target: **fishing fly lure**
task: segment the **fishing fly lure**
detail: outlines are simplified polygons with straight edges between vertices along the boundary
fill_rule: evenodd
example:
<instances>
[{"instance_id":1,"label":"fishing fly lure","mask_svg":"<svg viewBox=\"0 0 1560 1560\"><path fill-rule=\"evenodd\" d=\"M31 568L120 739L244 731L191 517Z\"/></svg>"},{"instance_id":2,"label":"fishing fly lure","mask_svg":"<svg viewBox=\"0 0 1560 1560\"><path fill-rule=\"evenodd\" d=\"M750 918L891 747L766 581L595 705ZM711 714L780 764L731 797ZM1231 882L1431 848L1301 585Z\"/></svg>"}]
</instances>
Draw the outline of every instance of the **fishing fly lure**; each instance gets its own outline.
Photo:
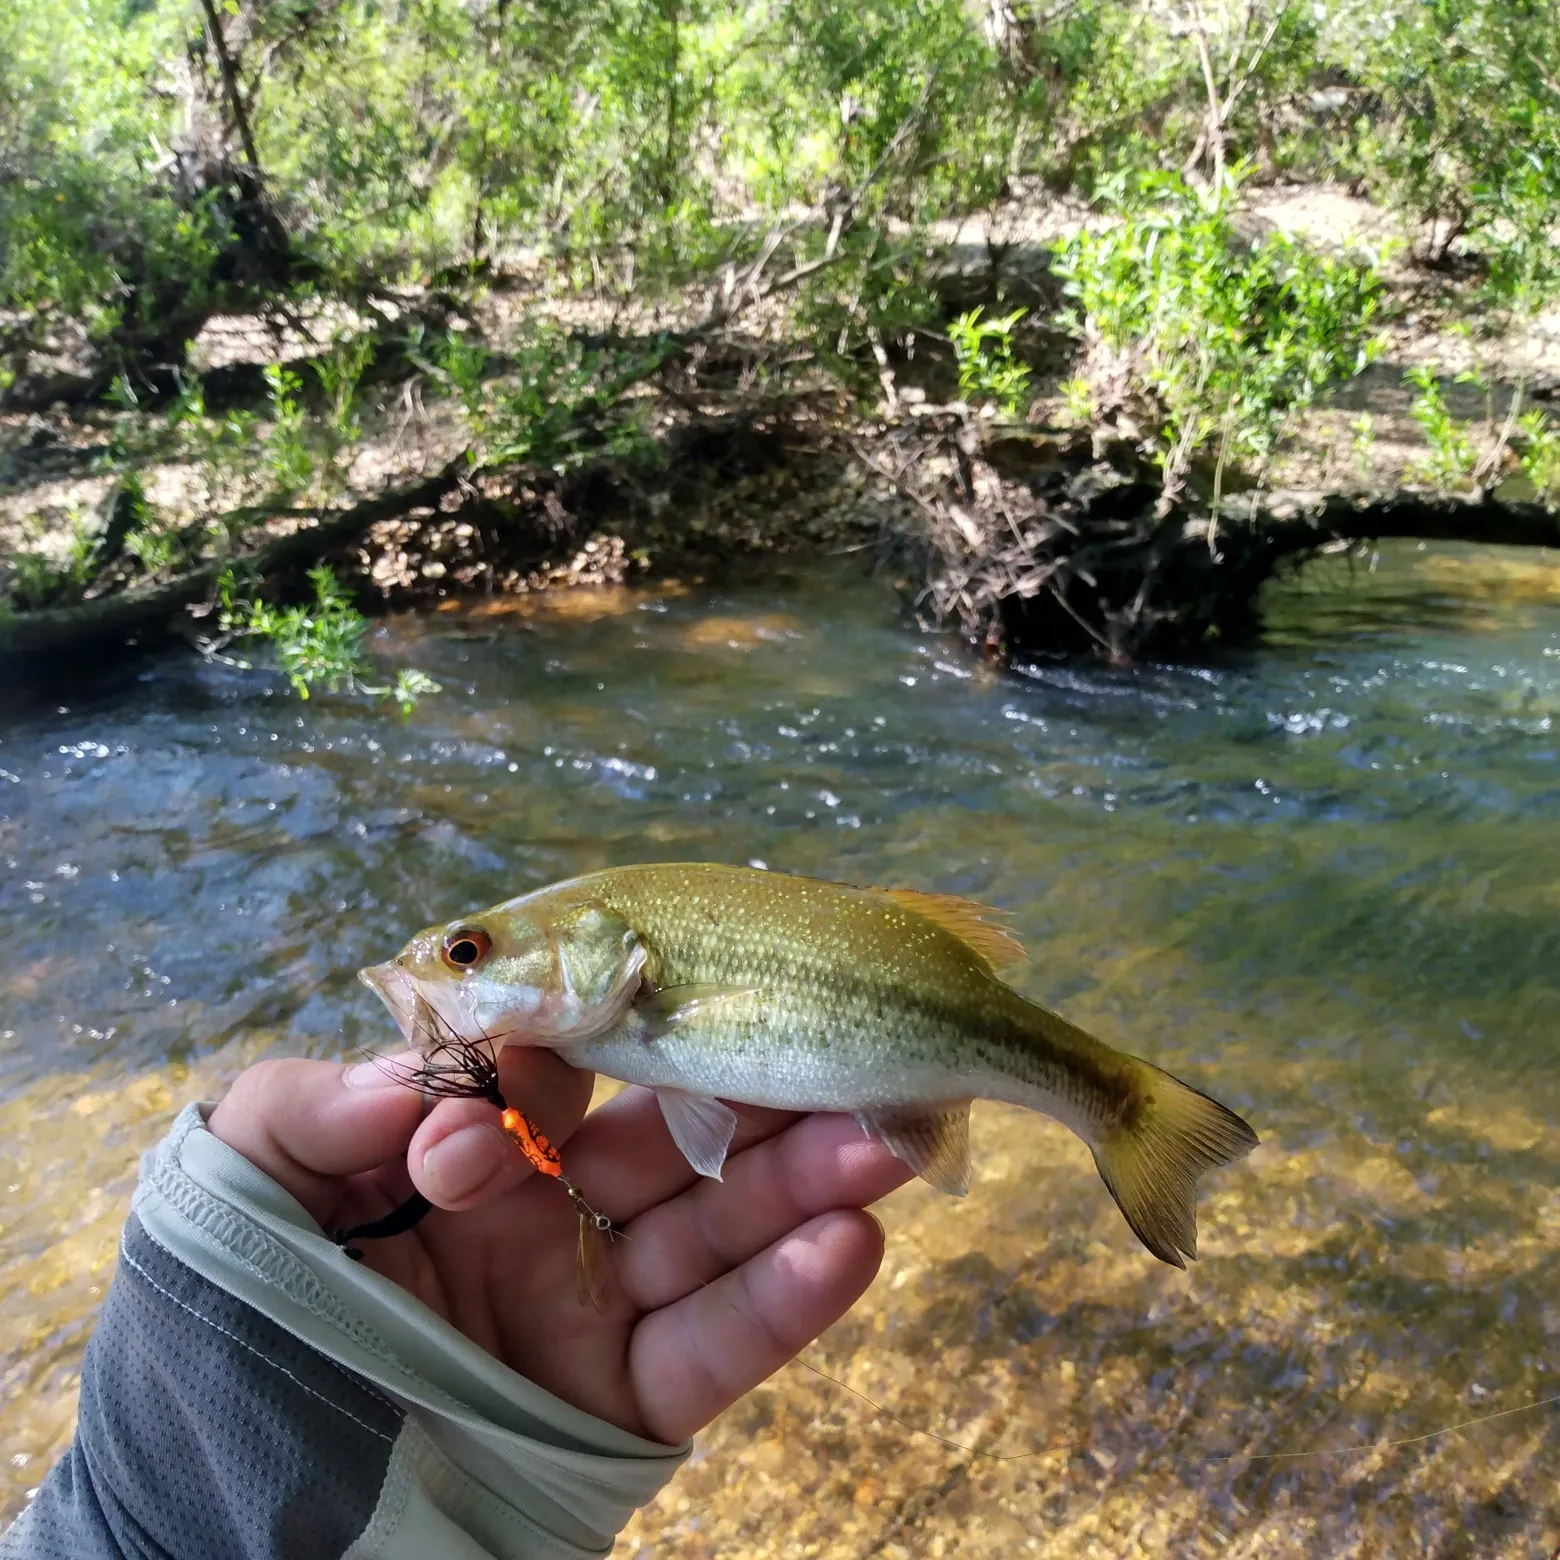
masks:
<instances>
[{"instance_id":1,"label":"fishing fly lure","mask_svg":"<svg viewBox=\"0 0 1560 1560\"><path fill-rule=\"evenodd\" d=\"M535 1171L558 1182L574 1206L579 1219L578 1267L580 1300L604 1310L607 1271L606 1244L623 1233L606 1214L594 1208L564 1170L560 1153L529 1115L509 1104L501 1090L491 1040L468 1041L456 1034L429 1003L420 996L416 999L415 1036L423 1058L415 1069L402 1069L381 1060L380 1065L396 1080L432 1098L483 1098L500 1111L500 1129L519 1149ZM410 1231L433 1207L421 1193L415 1193L384 1217L337 1232L333 1239L354 1261L362 1258L353 1241L389 1237Z\"/></svg>"}]
</instances>

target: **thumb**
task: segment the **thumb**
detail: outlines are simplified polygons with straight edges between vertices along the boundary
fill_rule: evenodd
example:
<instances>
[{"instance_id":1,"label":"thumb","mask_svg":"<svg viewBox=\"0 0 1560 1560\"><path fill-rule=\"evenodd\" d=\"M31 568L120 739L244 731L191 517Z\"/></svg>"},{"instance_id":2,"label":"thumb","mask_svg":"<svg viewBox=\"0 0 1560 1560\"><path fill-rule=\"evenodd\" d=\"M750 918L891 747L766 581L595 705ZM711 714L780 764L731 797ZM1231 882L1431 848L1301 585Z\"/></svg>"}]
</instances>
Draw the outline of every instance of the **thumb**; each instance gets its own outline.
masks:
<instances>
[{"instance_id":1,"label":"thumb","mask_svg":"<svg viewBox=\"0 0 1560 1560\"><path fill-rule=\"evenodd\" d=\"M403 1155L422 1117L421 1095L398 1082L395 1067L366 1062L355 1066L299 1059L279 1059L260 1063L242 1073L207 1121L210 1132L284 1187L323 1225L341 1201L342 1177L374 1169Z\"/></svg>"}]
</instances>

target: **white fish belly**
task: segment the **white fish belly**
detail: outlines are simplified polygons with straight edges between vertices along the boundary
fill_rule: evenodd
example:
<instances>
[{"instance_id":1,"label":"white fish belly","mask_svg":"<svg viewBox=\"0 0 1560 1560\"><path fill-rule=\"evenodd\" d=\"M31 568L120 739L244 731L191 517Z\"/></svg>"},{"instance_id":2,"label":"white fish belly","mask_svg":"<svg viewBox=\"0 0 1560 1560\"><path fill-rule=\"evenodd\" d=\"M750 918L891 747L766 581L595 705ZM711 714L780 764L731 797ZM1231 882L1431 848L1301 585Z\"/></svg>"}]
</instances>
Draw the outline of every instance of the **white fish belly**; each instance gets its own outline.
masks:
<instances>
[{"instance_id":1,"label":"white fish belly","mask_svg":"<svg viewBox=\"0 0 1560 1560\"><path fill-rule=\"evenodd\" d=\"M749 1032L737 1046L714 1045L709 1033L681 1035L674 1029L653 1039L634 1034L619 1034L559 1047L559 1055L567 1062L628 1083L651 1087L673 1087L741 1103L787 1110L847 1112L889 1105L977 1098L1014 1098L1016 1083L965 1069L898 1058L885 1046L818 1045L773 1038L760 1047ZM1029 1097L1016 1103L1034 1104Z\"/></svg>"}]
</instances>

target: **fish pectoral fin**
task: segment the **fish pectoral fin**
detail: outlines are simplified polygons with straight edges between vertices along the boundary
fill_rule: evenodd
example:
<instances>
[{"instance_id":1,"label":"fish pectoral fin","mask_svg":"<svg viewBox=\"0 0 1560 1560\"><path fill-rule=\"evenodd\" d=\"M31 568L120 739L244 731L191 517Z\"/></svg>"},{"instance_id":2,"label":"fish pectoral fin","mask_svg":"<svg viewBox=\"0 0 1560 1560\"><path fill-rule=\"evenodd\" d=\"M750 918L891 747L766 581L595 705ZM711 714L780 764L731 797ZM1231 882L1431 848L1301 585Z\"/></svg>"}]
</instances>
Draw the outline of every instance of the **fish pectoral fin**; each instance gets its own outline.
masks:
<instances>
[{"instance_id":1,"label":"fish pectoral fin","mask_svg":"<svg viewBox=\"0 0 1560 1560\"><path fill-rule=\"evenodd\" d=\"M726 1105L714 1097L663 1086L655 1091L670 1135L693 1169L701 1175L721 1181L723 1167L737 1124L736 1114Z\"/></svg>"},{"instance_id":2,"label":"fish pectoral fin","mask_svg":"<svg viewBox=\"0 0 1560 1560\"><path fill-rule=\"evenodd\" d=\"M636 1004L646 1019L651 1037L697 1016L716 1004L754 995L753 988L713 983L690 983L665 987L641 996Z\"/></svg>"},{"instance_id":3,"label":"fish pectoral fin","mask_svg":"<svg viewBox=\"0 0 1560 1560\"><path fill-rule=\"evenodd\" d=\"M876 1138L934 1188L957 1197L967 1195L970 1182L969 1100L929 1107L897 1106L855 1112L855 1119L865 1132Z\"/></svg>"},{"instance_id":4,"label":"fish pectoral fin","mask_svg":"<svg viewBox=\"0 0 1560 1560\"><path fill-rule=\"evenodd\" d=\"M1005 912L959 896L896 888L875 890L907 909L930 920L964 943L994 972L1025 960L1028 954L1017 936L1004 924Z\"/></svg>"}]
</instances>

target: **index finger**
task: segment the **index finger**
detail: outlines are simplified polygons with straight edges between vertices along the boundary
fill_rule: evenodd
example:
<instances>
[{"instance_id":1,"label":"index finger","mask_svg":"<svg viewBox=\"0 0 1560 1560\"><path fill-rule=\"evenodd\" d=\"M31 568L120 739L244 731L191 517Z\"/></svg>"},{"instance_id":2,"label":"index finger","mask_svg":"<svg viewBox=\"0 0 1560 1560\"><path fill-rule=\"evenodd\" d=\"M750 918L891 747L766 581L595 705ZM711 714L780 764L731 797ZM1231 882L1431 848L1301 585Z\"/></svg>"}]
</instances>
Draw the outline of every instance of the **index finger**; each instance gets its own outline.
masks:
<instances>
[{"instance_id":1,"label":"index finger","mask_svg":"<svg viewBox=\"0 0 1560 1560\"><path fill-rule=\"evenodd\" d=\"M515 1141L500 1128L500 1112L490 1097L441 1097L418 1128L408 1148L408 1169L418 1190L438 1206L459 1211L489 1203L533 1174L530 1162ZM568 1142L586 1111L591 1093L591 1075L563 1064L548 1047L511 1045L501 1048L497 1057L499 1091L504 1103L524 1113L555 1146ZM430 1177L430 1151L472 1128L478 1128L475 1154L467 1163L480 1181L457 1188L453 1197Z\"/></svg>"}]
</instances>

